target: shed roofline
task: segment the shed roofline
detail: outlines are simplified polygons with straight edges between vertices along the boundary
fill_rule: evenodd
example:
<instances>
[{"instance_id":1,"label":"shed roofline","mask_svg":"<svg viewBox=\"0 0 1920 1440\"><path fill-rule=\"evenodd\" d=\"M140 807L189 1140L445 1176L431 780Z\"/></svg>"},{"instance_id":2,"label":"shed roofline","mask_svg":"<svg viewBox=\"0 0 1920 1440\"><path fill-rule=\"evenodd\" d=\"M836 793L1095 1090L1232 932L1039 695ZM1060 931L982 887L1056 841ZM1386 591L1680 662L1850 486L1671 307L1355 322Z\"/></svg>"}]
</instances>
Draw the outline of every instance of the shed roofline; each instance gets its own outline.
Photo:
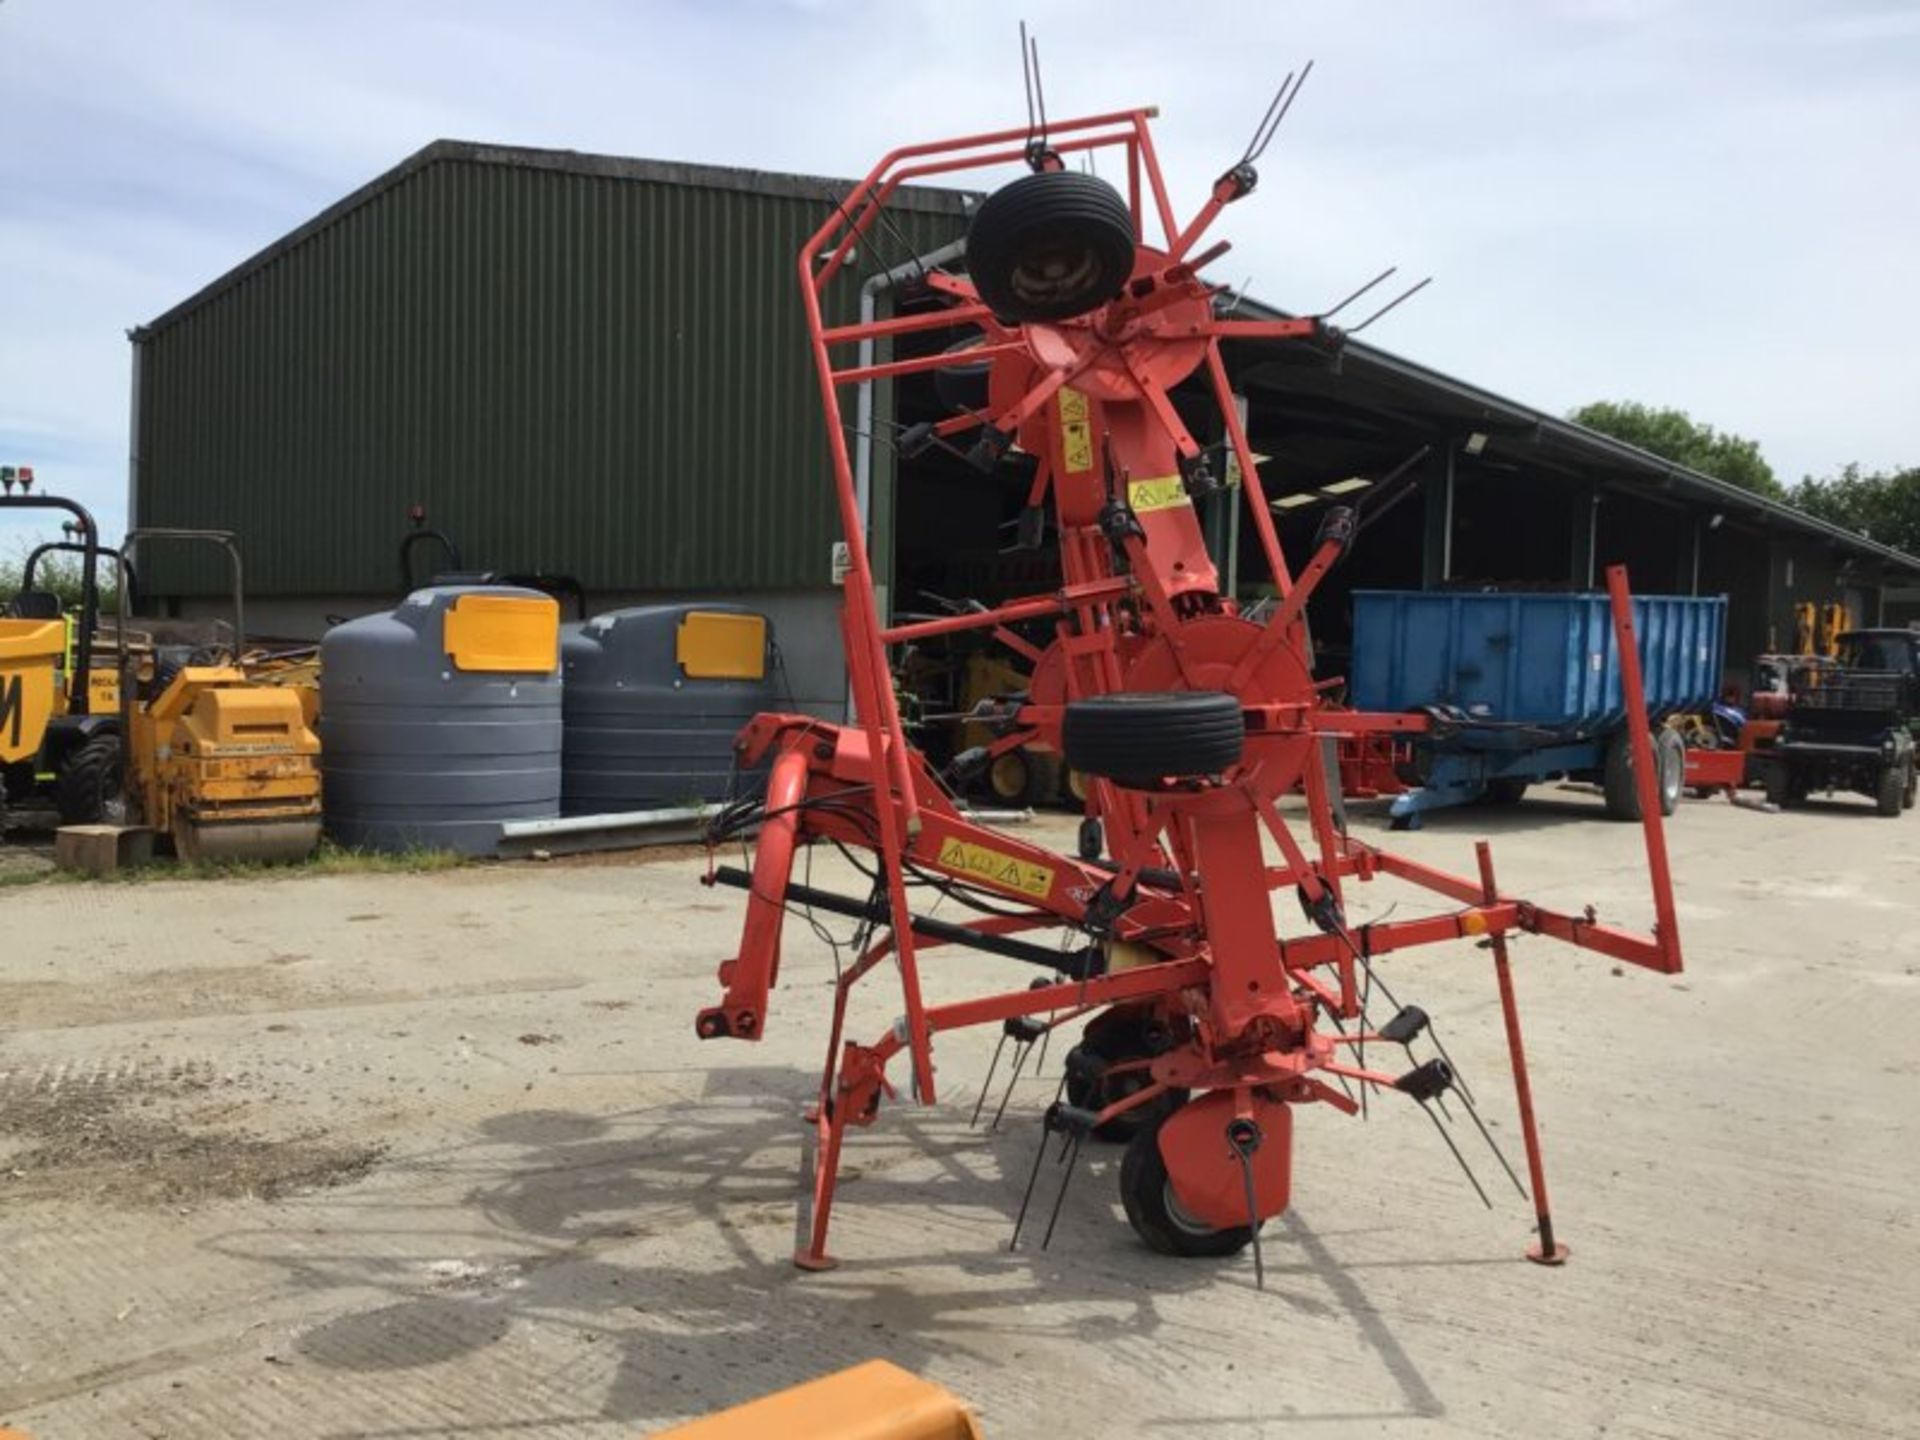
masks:
<instances>
[{"instance_id":1,"label":"shed roofline","mask_svg":"<svg viewBox=\"0 0 1920 1440\"><path fill-rule=\"evenodd\" d=\"M749 193L814 201L837 201L853 188L855 181L729 166L645 159L583 152L441 139L431 142L212 281L153 320L128 332L136 343L182 319L430 165L443 162L458 162ZM900 208L940 214L965 215L981 199L979 192L911 185L897 189L890 203Z\"/></svg>"},{"instance_id":2,"label":"shed roofline","mask_svg":"<svg viewBox=\"0 0 1920 1440\"><path fill-rule=\"evenodd\" d=\"M1536 438L1549 438L1586 459L1625 465L1654 479L1695 491L1736 511L1742 511L1786 527L1824 536L1853 550L1920 574L1920 558L1726 481L1672 461L1624 441L1491 392L1363 342L1347 340L1342 357L1480 409L1488 419L1525 424ZM1251 318L1291 318L1289 313L1245 295L1236 297L1239 312Z\"/></svg>"}]
</instances>

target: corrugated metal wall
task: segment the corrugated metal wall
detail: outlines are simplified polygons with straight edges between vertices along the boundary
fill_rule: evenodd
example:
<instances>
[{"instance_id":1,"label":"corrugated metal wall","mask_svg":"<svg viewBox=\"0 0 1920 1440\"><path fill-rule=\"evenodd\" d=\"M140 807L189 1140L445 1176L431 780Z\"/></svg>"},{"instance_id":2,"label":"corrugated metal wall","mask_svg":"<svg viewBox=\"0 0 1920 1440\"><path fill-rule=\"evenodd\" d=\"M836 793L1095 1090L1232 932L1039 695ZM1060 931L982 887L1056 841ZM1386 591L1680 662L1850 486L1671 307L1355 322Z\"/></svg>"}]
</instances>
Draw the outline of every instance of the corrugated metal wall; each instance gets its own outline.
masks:
<instances>
[{"instance_id":1,"label":"corrugated metal wall","mask_svg":"<svg viewBox=\"0 0 1920 1440\"><path fill-rule=\"evenodd\" d=\"M396 551L414 501L461 542L468 566L575 573L593 590L824 586L836 523L816 388L794 273L799 248L830 210L827 199L445 158L429 162L213 296L157 323L141 344L138 523L236 529L256 595L380 593L397 587ZM869 270L933 249L963 233L964 216L942 196L893 207L897 231L870 248ZM214 575L155 554L149 566L154 593L205 593ZM834 295L838 320L852 319L859 281L849 277Z\"/></svg>"}]
</instances>

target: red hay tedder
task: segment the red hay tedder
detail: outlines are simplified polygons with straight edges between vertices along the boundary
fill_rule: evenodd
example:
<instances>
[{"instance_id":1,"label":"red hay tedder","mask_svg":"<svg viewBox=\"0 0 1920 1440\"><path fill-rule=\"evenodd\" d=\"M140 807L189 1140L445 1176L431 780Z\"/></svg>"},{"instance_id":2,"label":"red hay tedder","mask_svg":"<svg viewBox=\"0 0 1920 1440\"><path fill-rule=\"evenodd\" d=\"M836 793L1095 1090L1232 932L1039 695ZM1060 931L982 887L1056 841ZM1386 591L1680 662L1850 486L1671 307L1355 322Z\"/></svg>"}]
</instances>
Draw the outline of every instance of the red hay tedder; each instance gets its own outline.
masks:
<instances>
[{"instance_id":1,"label":"red hay tedder","mask_svg":"<svg viewBox=\"0 0 1920 1440\"><path fill-rule=\"evenodd\" d=\"M770 766L765 798L729 807L713 839L759 830L751 871L719 866L708 877L750 892L740 953L719 968L725 996L696 1020L700 1037L757 1040L764 1031L790 904L859 920L859 957L839 976L817 1108L810 1228L795 1263L822 1269L843 1138L894 1096L887 1066L903 1056L918 1101L935 1102L934 1037L963 1026L994 1025L1021 1047L1084 1020L1044 1126L1073 1152L1086 1135L1127 1141L1120 1177L1125 1212L1145 1243L1166 1254L1224 1256L1258 1244L1259 1225L1288 1206L1293 1108L1314 1103L1353 1114L1372 1090L1471 1105L1422 1010L1392 1000L1374 961L1414 946L1473 938L1492 951L1539 1229L1530 1258L1558 1263L1507 952L1509 934L1539 934L1668 974L1682 968L1625 573L1608 573L1657 920L1652 938L1501 894L1483 841L1474 877L1446 873L1355 840L1334 823L1322 745L1415 732L1425 717L1335 709L1311 674L1304 606L1353 539L1353 511L1329 511L1302 571L1290 573L1230 389L1220 342L1242 336L1337 348L1345 337L1321 318L1245 322L1222 312L1200 270L1228 247L1198 248L1223 209L1255 188L1253 164L1284 107L1278 97L1254 143L1184 227L1174 217L1143 109L913 146L889 153L804 247L798 267L850 563L842 622L858 723L846 727L795 714L761 714L738 737L741 766ZM1057 533L1065 581L1056 591L944 618L886 626L878 611L841 408L845 386L954 364L952 351L858 364L852 348L956 327L980 332L966 358L991 363L987 405L901 437L901 443L963 443L985 471L1016 445L1034 463L1029 503ZM974 821L902 730L886 648L973 626L995 633L1036 662L1027 697L1004 713L992 754L1027 744L1056 750L1092 781L1076 854L1058 853ZM934 269L923 283L947 304L889 319L828 326L822 304L902 183L1013 162L1031 170L986 198L970 225L966 278ZM1192 502L1220 484L1168 392L1197 373L1209 384L1278 601L1259 623L1224 595ZM920 970L930 951L963 948L1038 966L1044 979L952 1004L925 1003ZM1440 894L1460 908L1424 918L1349 923L1345 887L1385 876ZM834 895L792 879L796 848L822 840L872 855L870 896ZM900 979L902 1018L870 1044L844 1036L850 991L883 964ZM1095 150L1117 153L1127 193L1066 163ZM1008 626L1050 619L1052 642L1037 650ZM1277 934L1275 892L1304 916L1299 934ZM915 893L961 902L967 918L933 918ZM1366 1066L1368 1045L1413 1066L1399 1075ZM1397 1012L1376 1027L1365 1003L1375 988ZM1411 1043L1423 1035L1439 1053L1416 1065ZM1278 802L1303 788L1305 817Z\"/></svg>"}]
</instances>

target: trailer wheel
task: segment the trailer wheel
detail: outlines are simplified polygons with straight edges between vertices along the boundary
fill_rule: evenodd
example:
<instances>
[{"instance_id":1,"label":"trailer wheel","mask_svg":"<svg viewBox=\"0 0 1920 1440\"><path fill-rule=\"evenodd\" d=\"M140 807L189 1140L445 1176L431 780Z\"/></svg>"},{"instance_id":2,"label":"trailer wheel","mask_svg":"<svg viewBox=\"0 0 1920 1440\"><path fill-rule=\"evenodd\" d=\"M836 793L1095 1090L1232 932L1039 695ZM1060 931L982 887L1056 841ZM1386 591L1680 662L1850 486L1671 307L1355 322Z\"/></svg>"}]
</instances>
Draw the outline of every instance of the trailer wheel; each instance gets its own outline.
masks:
<instances>
[{"instance_id":1,"label":"trailer wheel","mask_svg":"<svg viewBox=\"0 0 1920 1440\"><path fill-rule=\"evenodd\" d=\"M1212 1227L1185 1212L1175 1196L1159 1145L1159 1131L1174 1110L1160 1112L1134 1134L1123 1156L1120 1175L1121 1199L1129 1222L1147 1246L1160 1253L1180 1257L1223 1258L1237 1254L1253 1240L1252 1226Z\"/></svg>"},{"instance_id":2,"label":"trailer wheel","mask_svg":"<svg viewBox=\"0 0 1920 1440\"><path fill-rule=\"evenodd\" d=\"M1061 740L1069 767L1135 789L1153 789L1161 779L1216 776L1239 762L1245 743L1244 718L1237 698L1217 691L1162 693L1122 692L1070 702L1065 709Z\"/></svg>"},{"instance_id":3,"label":"trailer wheel","mask_svg":"<svg viewBox=\"0 0 1920 1440\"><path fill-rule=\"evenodd\" d=\"M129 815L124 792L124 761L120 736L102 733L87 740L69 754L60 768L56 788L56 802L63 825L107 824L124 825Z\"/></svg>"},{"instance_id":4,"label":"trailer wheel","mask_svg":"<svg viewBox=\"0 0 1920 1440\"><path fill-rule=\"evenodd\" d=\"M1611 818L1636 822L1641 816L1638 792L1632 766L1631 732L1623 728L1608 745L1603 768L1603 789L1606 811ZM1685 763L1684 743L1675 731L1662 726L1654 731L1653 742L1661 815L1670 816L1675 812L1684 783Z\"/></svg>"},{"instance_id":5,"label":"trailer wheel","mask_svg":"<svg viewBox=\"0 0 1920 1440\"><path fill-rule=\"evenodd\" d=\"M1876 790L1876 812L1882 817L1895 818L1902 814L1906 807L1906 800L1912 764L1911 760L1904 763L1889 764L1880 772Z\"/></svg>"},{"instance_id":6,"label":"trailer wheel","mask_svg":"<svg viewBox=\"0 0 1920 1440\"><path fill-rule=\"evenodd\" d=\"M1013 323L1058 321L1084 314L1117 297L1131 276L1136 246L1129 206L1111 185L1097 177L1070 170L1025 175L998 189L983 202L969 226L966 265L977 292L997 317Z\"/></svg>"},{"instance_id":7,"label":"trailer wheel","mask_svg":"<svg viewBox=\"0 0 1920 1440\"><path fill-rule=\"evenodd\" d=\"M1489 805L1508 806L1518 803L1524 796L1530 784L1526 778L1505 776L1494 778L1486 783L1484 797Z\"/></svg>"}]
</instances>

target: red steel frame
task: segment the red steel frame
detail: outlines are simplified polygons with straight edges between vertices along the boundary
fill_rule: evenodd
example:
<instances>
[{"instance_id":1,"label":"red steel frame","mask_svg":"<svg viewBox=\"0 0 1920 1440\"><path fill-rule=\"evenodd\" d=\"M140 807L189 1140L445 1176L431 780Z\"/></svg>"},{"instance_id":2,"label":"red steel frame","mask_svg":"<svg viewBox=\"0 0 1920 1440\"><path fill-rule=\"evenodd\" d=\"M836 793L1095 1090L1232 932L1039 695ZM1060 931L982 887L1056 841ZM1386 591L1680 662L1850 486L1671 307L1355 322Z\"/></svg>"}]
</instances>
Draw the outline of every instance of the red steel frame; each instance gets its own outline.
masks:
<instances>
[{"instance_id":1,"label":"red steel frame","mask_svg":"<svg viewBox=\"0 0 1920 1440\"><path fill-rule=\"evenodd\" d=\"M1043 167L1083 151L1122 150L1139 247L1132 281L1117 300L1077 320L1020 326L998 322L964 278L929 275L950 309L829 327L822 300L902 183L1028 159L1028 131L1013 129L893 150L803 247L799 272L849 561L842 626L858 725L841 726L798 715L760 715L738 739L743 763L772 762L752 877L740 952L720 968L724 999L697 1019L701 1036L757 1039L764 1031L797 847L823 839L871 851L878 860L870 920L884 928L837 982L819 1103L810 1228L795 1263L822 1268L845 1128L870 1124L891 1088L886 1066L904 1053L915 1097L936 1100L933 1037L944 1031L1032 1016L1053 1027L1114 1004L1143 1007L1167 1019L1179 1043L1137 1063L1152 1082L1098 1113L1101 1123L1178 1087L1196 1093L1159 1132L1170 1184L1188 1212L1222 1227L1277 1213L1288 1202L1290 1105L1320 1102L1351 1113L1355 1102L1320 1076L1391 1089L1396 1077L1355 1062L1369 1041L1354 967L1393 950L1469 937L1492 950L1541 1235L1534 1259L1558 1260L1507 953L1508 936L1535 933L1668 974L1682 968L1625 572L1608 571L1657 922L1651 937L1500 895L1484 843L1477 878L1450 875L1336 831L1319 750L1325 738L1384 739L1424 727L1420 716L1362 714L1324 706L1307 663L1303 607L1346 543L1329 533L1297 578L1288 568L1220 355L1223 338L1269 338L1337 346L1340 334L1316 318L1251 322L1218 317L1198 269L1227 248L1194 249L1223 208L1253 188L1248 166L1227 172L1189 225L1176 224L1143 108L1051 124ZM1241 700L1248 730L1244 761L1220 777L1145 791L1094 781L1087 813L1103 823L1110 863L1058 853L969 819L906 738L891 683L887 646L938 634L1052 618L1055 632L1004 742L1061 746L1062 715L1071 700L1120 691L1229 691ZM992 368L990 406L940 424L943 436L972 431L1037 457L1032 502L1049 503L1059 532L1065 581L1059 590L969 614L888 628L879 614L840 402L844 386L952 363L941 354L841 366L837 350L956 325L979 327ZM1167 397L1174 384L1204 371L1238 464L1249 514L1280 601L1263 625L1247 620L1221 591L1187 492L1201 450ZM929 1006L920 985L922 955L954 942L990 949L1027 931L1066 929L1087 939L1052 981ZM1354 925L1343 914L1343 884L1387 875L1458 902L1448 914ZM888 959L900 975L903 1017L871 1045L844 1036L850 992ZM933 880L996 899L998 912L917 928L908 885ZM1295 937L1278 935L1271 896L1293 890L1316 927ZM1275 801L1298 786L1307 796L1304 842ZM1247 1159L1221 1145L1222 1132L1257 1137ZM1147 216L1164 238L1147 244Z\"/></svg>"}]
</instances>

